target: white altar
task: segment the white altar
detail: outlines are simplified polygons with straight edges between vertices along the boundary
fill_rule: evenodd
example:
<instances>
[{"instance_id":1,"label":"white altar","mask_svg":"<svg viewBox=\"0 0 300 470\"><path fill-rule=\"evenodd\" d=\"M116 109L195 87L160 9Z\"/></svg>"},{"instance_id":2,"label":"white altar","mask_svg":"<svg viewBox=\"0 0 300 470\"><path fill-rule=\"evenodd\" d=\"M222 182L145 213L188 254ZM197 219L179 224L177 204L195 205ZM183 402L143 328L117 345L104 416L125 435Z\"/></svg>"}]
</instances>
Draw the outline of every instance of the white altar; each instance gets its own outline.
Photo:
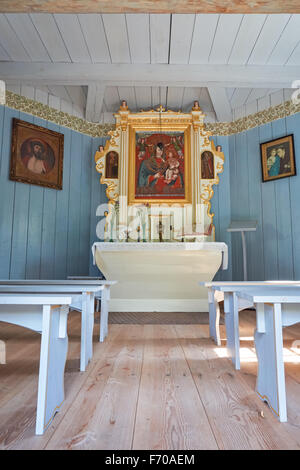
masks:
<instances>
[{"instance_id":1,"label":"white altar","mask_svg":"<svg viewBox=\"0 0 300 470\"><path fill-rule=\"evenodd\" d=\"M118 284L111 289L111 311L182 311L193 312L208 311L207 290L198 286L199 281L211 281L220 268L227 269L227 245L215 242L215 230L210 201L214 193L213 186L219 184L219 174L223 172L224 155L220 146L216 147L204 125L204 115L196 100L190 113L177 112L160 107L155 110L131 113L124 100L116 116L116 126L105 146L100 146L95 155L96 169L100 174L100 183L106 185L107 205L98 207L97 215L105 215L105 220L99 222L96 231L99 240L104 240L93 245L94 262L108 280L118 280Z\"/></svg>"},{"instance_id":2,"label":"white altar","mask_svg":"<svg viewBox=\"0 0 300 470\"><path fill-rule=\"evenodd\" d=\"M227 269L228 261L227 245L223 243L125 243L111 243L102 242L94 244L92 248L94 261L108 280L118 279L119 283L111 288L110 311L124 311L199 312L208 311L207 289L198 285L199 281L212 280L219 268Z\"/></svg>"}]
</instances>

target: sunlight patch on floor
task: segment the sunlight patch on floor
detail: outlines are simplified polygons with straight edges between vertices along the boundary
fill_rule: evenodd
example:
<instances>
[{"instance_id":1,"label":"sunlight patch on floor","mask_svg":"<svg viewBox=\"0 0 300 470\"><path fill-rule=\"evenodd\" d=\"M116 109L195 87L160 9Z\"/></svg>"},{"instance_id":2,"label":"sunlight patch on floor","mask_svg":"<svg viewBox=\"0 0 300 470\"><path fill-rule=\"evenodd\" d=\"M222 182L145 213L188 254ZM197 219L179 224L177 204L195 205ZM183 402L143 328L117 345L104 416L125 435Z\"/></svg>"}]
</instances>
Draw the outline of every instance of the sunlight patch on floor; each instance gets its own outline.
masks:
<instances>
[{"instance_id":1,"label":"sunlight patch on floor","mask_svg":"<svg viewBox=\"0 0 300 470\"><path fill-rule=\"evenodd\" d=\"M299 348L283 348L283 358L285 363L300 364L300 352ZM240 347L240 359L241 363L257 363L257 358L256 353L254 348ZM213 350L219 358L225 358L230 356L226 347L217 347Z\"/></svg>"}]
</instances>

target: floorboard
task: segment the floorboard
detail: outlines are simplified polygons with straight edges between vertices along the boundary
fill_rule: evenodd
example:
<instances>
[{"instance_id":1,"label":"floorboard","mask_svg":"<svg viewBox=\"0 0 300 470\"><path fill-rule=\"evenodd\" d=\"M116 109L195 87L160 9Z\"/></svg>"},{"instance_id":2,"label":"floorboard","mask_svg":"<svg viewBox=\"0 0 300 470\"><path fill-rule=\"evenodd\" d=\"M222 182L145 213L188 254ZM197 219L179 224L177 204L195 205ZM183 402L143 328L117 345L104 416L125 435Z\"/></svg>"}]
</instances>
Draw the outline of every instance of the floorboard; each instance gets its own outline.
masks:
<instances>
[{"instance_id":1,"label":"floorboard","mask_svg":"<svg viewBox=\"0 0 300 470\"><path fill-rule=\"evenodd\" d=\"M279 423L270 410L256 395L255 386L257 365L253 339L255 324L255 312L247 311L240 314L241 356L241 371L235 371L226 351L225 326L221 326L222 345L218 348L209 338L207 325L151 325L109 324L109 334L104 343L99 343L99 325L95 325L93 358L85 372L79 372L80 340L80 315L77 311L69 315L68 325L69 347L65 373L65 401L61 410L56 416L43 436L34 436L40 343L40 334L16 326L0 323L0 337L6 344L6 364L0 366L0 449L148 449L152 450L241 449L300 449L300 349L295 348L293 342L300 339L300 324L284 329L284 344L288 410L288 423Z\"/></svg>"},{"instance_id":2,"label":"floorboard","mask_svg":"<svg viewBox=\"0 0 300 470\"><path fill-rule=\"evenodd\" d=\"M177 450L184 449L216 449L217 445L211 429L202 403L197 392L192 376L177 337L175 328L171 325L160 326L146 325L144 341L145 345L143 368L139 397L133 447L135 449Z\"/></svg>"}]
</instances>

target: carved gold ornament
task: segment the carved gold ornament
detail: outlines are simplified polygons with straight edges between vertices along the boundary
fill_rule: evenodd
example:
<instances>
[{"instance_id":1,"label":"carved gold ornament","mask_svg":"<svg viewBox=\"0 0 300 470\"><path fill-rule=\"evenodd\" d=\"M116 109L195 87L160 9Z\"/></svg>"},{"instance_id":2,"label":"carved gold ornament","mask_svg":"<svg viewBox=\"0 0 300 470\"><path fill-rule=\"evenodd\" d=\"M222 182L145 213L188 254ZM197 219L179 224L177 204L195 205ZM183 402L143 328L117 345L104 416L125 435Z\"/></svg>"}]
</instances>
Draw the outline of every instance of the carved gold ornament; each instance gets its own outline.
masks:
<instances>
[{"instance_id":1,"label":"carved gold ornament","mask_svg":"<svg viewBox=\"0 0 300 470\"><path fill-rule=\"evenodd\" d=\"M219 175L223 170L224 156L222 152L216 150L214 143L209 139L211 134L204 126L204 115L197 103L189 114L178 111L166 110L161 106L154 110L131 113L127 105L124 101L115 117L116 121L115 129L109 132L110 138L102 148L95 155L96 169L101 175L100 182L107 185L106 193L109 203L109 213L107 217L107 230L121 234L124 240L124 233L137 231L143 240L151 239L151 227L148 222L151 211L151 207L158 211L162 209L171 216L175 207L182 207L182 224L184 224L184 214L190 214L188 223L189 227L203 227L203 236L214 239L213 215L210 211L214 185L219 183ZM137 147L137 134L146 135L145 139L159 139L159 134L168 142L173 133L180 136L183 147L177 150L178 140L165 145L175 146L175 158L178 163L184 159L184 170L181 174L181 196L172 197L172 191L169 196L161 197L159 191L157 197L153 197L151 191L147 197L147 191L138 197L136 192L138 160ZM118 152L119 158L118 179L107 178L106 157L110 151ZM202 179L201 166L201 153L208 150L213 168L213 179ZM164 152L164 167L162 179L166 180L161 183L169 190L166 168L171 167ZM151 153L141 155L142 162L150 160ZM134 216L138 218L136 228ZM164 220L168 220L168 215L164 215ZM118 204L117 212L113 207ZM202 206L203 210L194 209ZM156 149L154 140L152 146ZM149 143L146 147L149 153Z\"/></svg>"}]
</instances>

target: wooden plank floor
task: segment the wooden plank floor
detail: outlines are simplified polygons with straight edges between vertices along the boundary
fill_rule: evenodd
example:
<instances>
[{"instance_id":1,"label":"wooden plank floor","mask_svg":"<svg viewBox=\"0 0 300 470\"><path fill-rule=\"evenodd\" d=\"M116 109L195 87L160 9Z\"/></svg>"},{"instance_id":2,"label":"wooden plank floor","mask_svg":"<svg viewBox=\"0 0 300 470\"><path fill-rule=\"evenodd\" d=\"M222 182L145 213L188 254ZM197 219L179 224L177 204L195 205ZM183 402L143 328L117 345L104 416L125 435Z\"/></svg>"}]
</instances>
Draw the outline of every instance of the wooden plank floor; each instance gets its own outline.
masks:
<instances>
[{"instance_id":1,"label":"wooden plank floor","mask_svg":"<svg viewBox=\"0 0 300 470\"><path fill-rule=\"evenodd\" d=\"M34 436L39 357L40 335L16 326L0 323L0 339L6 342L7 365L0 365L0 449L148 449L152 450L223 449L300 449L300 350L292 349L292 342L300 337L300 324L284 329L285 360L289 423L279 423L267 406L259 400L254 391L257 365L253 344L254 312L242 312L240 321L242 367L240 372L235 371L231 362L226 356L225 340L219 349L208 337L208 325L109 325L109 336L102 345L96 341L99 325L95 325L94 346L94 356L86 372L79 372L80 332L80 315L76 312L69 315L68 331L69 337L69 349L65 375L65 401L62 409L43 436ZM221 330L223 339L225 331L222 325Z\"/></svg>"}]
</instances>

